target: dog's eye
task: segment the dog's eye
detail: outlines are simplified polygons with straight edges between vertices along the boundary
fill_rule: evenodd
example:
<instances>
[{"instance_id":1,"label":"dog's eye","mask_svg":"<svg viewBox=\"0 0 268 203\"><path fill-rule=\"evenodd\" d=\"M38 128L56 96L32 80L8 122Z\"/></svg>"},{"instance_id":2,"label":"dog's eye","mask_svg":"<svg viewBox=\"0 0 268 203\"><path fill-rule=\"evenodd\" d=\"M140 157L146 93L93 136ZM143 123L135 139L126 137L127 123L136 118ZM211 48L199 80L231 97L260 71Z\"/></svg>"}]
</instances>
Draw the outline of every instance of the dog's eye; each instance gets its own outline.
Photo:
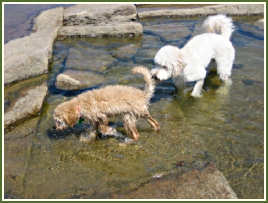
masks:
<instances>
[{"instance_id":1,"label":"dog's eye","mask_svg":"<svg viewBox=\"0 0 268 203\"><path fill-rule=\"evenodd\" d=\"M162 68L167 69L168 69L167 66L162 66Z\"/></svg>"}]
</instances>

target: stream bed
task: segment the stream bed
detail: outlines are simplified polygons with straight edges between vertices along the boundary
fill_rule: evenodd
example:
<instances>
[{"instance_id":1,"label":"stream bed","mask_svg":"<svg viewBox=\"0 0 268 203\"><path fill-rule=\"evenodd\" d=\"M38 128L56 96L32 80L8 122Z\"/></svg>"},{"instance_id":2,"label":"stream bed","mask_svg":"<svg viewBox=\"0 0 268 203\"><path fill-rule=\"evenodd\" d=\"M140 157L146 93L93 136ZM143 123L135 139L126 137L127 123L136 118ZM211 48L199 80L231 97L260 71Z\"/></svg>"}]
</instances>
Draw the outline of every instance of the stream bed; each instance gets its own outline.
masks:
<instances>
[{"instance_id":1,"label":"stream bed","mask_svg":"<svg viewBox=\"0 0 268 203\"><path fill-rule=\"evenodd\" d=\"M70 39L62 41L56 41L54 45L53 61L50 66L50 71L47 77L49 92L42 110L39 116L26 121L5 135L5 197L26 198L110 198L113 194L126 193L137 188L144 183L151 180L155 174L172 171L182 162L185 171L195 168L199 169L211 161L222 172L239 198L248 199L264 198L264 40L263 29L255 26L250 18L239 17L234 19L236 29L231 38L236 51L236 57L232 77L232 87L226 90L220 82L215 72L215 63L210 64L210 72L205 84L203 97L198 99L190 97L189 93L191 85L182 92L177 90L171 80L165 81L157 84L156 91L149 108L152 115L159 123L161 127L160 132L155 132L141 118L136 125L141 136L135 144L125 145L115 138L99 139L92 143L83 143L79 141L79 135L87 128L82 124L77 126L63 135L55 136L51 131L54 124L52 116L54 110L57 105L72 98L81 92L110 84L119 84L142 87L145 83L140 77L131 74L132 66L143 65L149 68L153 68L153 58L158 49L165 45L170 44L181 47L192 37L200 32L200 26L204 18L199 18L166 18L148 19L140 21L144 27L144 33L142 37L133 39ZM97 80L91 87L78 91L65 91L58 89L55 85L56 75L68 70L89 72L103 77L101 84ZM120 132L124 133L120 119L116 119L112 121ZM12 96L15 98L21 88L14 88ZM10 171L18 175L9 176ZM39 83L34 80L27 83ZM24 135L22 139L20 134Z\"/></svg>"}]
</instances>

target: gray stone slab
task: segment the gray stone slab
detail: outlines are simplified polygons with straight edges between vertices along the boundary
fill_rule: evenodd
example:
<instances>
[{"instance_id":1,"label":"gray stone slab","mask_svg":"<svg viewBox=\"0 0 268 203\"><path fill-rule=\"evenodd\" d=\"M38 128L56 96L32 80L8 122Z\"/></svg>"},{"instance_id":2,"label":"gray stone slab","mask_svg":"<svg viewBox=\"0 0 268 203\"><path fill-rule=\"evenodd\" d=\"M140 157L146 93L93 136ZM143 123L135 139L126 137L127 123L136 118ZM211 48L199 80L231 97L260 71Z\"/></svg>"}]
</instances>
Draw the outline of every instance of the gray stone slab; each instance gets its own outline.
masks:
<instances>
[{"instance_id":1,"label":"gray stone slab","mask_svg":"<svg viewBox=\"0 0 268 203\"><path fill-rule=\"evenodd\" d=\"M5 128L9 127L9 126L27 118L37 115L40 111L42 107L43 103L44 100L47 94L48 89L46 84L43 84L43 85L32 88L25 92L25 96L18 99L13 106L9 108L9 112L8 110L4 115L4 124Z\"/></svg>"},{"instance_id":2,"label":"gray stone slab","mask_svg":"<svg viewBox=\"0 0 268 203\"><path fill-rule=\"evenodd\" d=\"M169 41L178 40L190 35L192 33L190 29L187 26L180 22L173 22L175 23L161 24L157 24L144 26L144 30L149 30L149 31L154 33L159 36L163 37L165 40Z\"/></svg>"},{"instance_id":3,"label":"gray stone slab","mask_svg":"<svg viewBox=\"0 0 268 203\"><path fill-rule=\"evenodd\" d=\"M170 9L153 10L138 12L138 17L141 18L155 17L172 16L182 17L189 16L208 15L212 15L222 13L220 14L239 15L249 15L264 14L264 5L262 4L224 4L222 5L218 5L201 7L193 8Z\"/></svg>"},{"instance_id":4,"label":"gray stone slab","mask_svg":"<svg viewBox=\"0 0 268 203\"><path fill-rule=\"evenodd\" d=\"M69 50L69 54L66 63L66 67L69 68L76 70L87 70L98 71L102 71L106 70L106 68L114 62L117 60L107 51L102 49L98 49L87 47L83 48L72 48Z\"/></svg>"},{"instance_id":5,"label":"gray stone slab","mask_svg":"<svg viewBox=\"0 0 268 203\"><path fill-rule=\"evenodd\" d=\"M137 51L140 46L141 45L137 43L133 44L135 43L131 44L133 43L123 46L120 47L115 49L112 51L112 55L117 58L124 59L129 59L134 56L137 52Z\"/></svg>"},{"instance_id":6,"label":"gray stone slab","mask_svg":"<svg viewBox=\"0 0 268 203\"><path fill-rule=\"evenodd\" d=\"M178 174L165 175L159 174L154 175L153 180L143 185L137 189L126 194L118 195L113 195L113 198L122 199L186 199L237 199L237 196L230 186L228 182L222 173L212 164L210 164L204 169L200 171L195 169L182 175Z\"/></svg>"},{"instance_id":7,"label":"gray stone slab","mask_svg":"<svg viewBox=\"0 0 268 203\"><path fill-rule=\"evenodd\" d=\"M62 26L63 22L63 7L57 7L59 8L50 9L41 13L41 14L34 19L34 22L33 31L38 32L44 31L45 32L50 31L57 32L58 28Z\"/></svg>"},{"instance_id":8,"label":"gray stone slab","mask_svg":"<svg viewBox=\"0 0 268 203\"><path fill-rule=\"evenodd\" d=\"M131 21L136 20L136 14L137 14L135 5L133 4L79 4L81 5L76 5L71 7L64 10L64 26L82 25L95 24L99 24L115 22L120 22Z\"/></svg>"},{"instance_id":9,"label":"gray stone slab","mask_svg":"<svg viewBox=\"0 0 268 203\"><path fill-rule=\"evenodd\" d=\"M113 23L102 25L88 25L68 26L63 26L59 31L58 35L59 39L63 39L67 37L134 37L142 35L143 31L142 25L140 23L136 22L122 22L120 23Z\"/></svg>"},{"instance_id":10,"label":"gray stone slab","mask_svg":"<svg viewBox=\"0 0 268 203\"><path fill-rule=\"evenodd\" d=\"M46 11L42 13L36 18L34 28L35 32L28 36L21 38L16 39L9 42L4 46L4 83L5 85L22 80L37 76L48 72L48 64L52 57L52 53L53 43L57 35L58 30L62 23L62 16L63 8L57 8Z\"/></svg>"}]
</instances>

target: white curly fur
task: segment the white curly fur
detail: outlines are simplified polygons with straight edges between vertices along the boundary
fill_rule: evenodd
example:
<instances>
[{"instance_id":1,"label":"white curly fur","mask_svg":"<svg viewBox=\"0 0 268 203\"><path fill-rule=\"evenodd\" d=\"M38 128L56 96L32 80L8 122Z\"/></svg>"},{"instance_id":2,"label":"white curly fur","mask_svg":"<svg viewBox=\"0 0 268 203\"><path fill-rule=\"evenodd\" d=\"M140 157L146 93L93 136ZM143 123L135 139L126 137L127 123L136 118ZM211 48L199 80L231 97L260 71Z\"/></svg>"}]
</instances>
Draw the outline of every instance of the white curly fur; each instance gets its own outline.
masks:
<instances>
[{"instance_id":1,"label":"white curly fur","mask_svg":"<svg viewBox=\"0 0 268 203\"><path fill-rule=\"evenodd\" d=\"M155 55L154 60L156 67L150 71L153 76L160 80L165 80L169 78L175 78L181 74L186 82L197 81L191 95L195 97L200 97L205 77L206 77L206 68L212 59L215 59L217 66L217 72L219 75L221 80L226 81L230 81L231 71L232 73L232 67L235 56L235 51L230 40L231 35L234 29L232 19L227 17L224 15L209 16L204 22L203 25L207 33L201 34L194 37L181 49L175 46L167 45L161 48Z\"/></svg>"}]
</instances>

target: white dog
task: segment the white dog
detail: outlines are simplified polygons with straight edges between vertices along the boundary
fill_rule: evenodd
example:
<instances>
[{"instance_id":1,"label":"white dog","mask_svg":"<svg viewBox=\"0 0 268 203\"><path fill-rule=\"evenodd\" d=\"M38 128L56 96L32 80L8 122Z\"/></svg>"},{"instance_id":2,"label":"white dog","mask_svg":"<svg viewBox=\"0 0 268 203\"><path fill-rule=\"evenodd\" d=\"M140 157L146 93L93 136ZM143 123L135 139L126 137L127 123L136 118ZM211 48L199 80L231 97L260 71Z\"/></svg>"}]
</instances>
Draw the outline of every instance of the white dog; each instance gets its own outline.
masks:
<instances>
[{"instance_id":1,"label":"white dog","mask_svg":"<svg viewBox=\"0 0 268 203\"><path fill-rule=\"evenodd\" d=\"M156 67L151 70L152 76L159 80L165 80L172 77L174 79L179 77L176 76L182 76L185 82L191 82L196 81L195 85L191 94L194 97L201 97L202 89L206 75L206 69L212 59L215 59L217 66L217 72L221 80L230 84L231 82L230 76L231 76L232 67L235 56L235 51L230 40L232 32L234 31L234 26L231 18L229 18L224 15L217 15L215 16L210 16L204 21L203 26L207 33L201 34L194 37L182 48L180 49L174 46L168 45L161 48L155 55L154 60Z\"/></svg>"}]
</instances>

